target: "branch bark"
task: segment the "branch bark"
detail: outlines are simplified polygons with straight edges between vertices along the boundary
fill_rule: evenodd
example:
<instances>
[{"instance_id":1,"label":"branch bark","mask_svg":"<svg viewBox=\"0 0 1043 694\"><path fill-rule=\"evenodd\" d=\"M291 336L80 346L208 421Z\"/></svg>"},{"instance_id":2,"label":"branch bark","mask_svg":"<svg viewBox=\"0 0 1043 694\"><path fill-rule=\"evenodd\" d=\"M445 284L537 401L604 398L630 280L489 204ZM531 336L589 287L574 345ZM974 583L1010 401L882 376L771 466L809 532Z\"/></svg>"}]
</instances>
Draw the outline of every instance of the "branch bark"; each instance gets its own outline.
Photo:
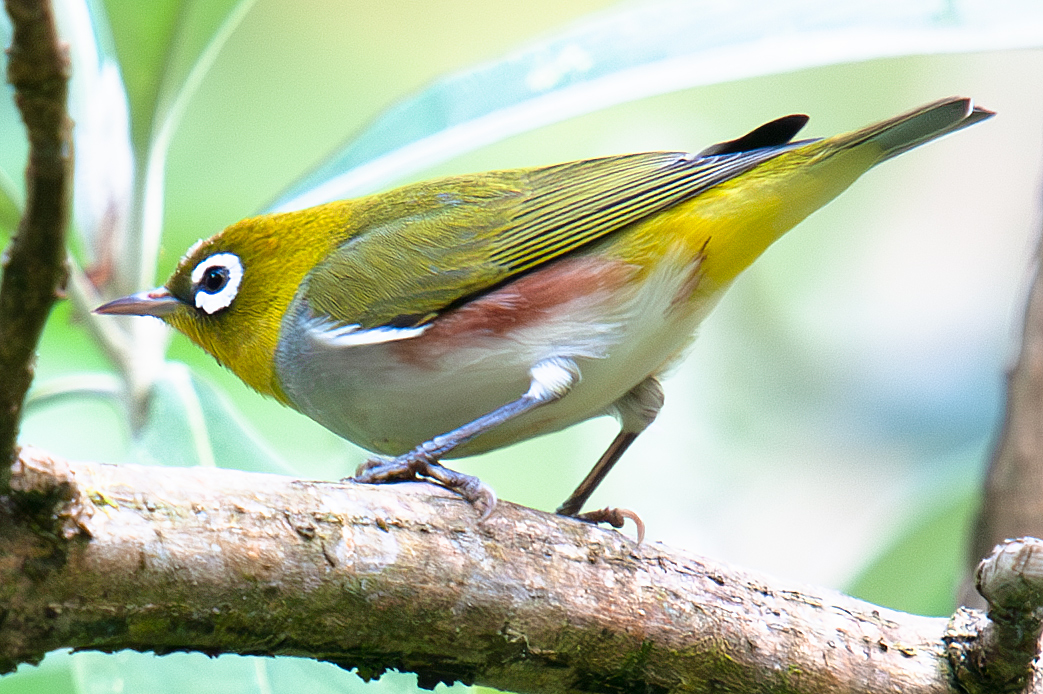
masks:
<instances>
[{"instance_id":1,"label":"branch bark","mask_svg":"<svg viewBox=\"0 0 1043 694\"><path fill-rule=\"evenodd\" d=\"M709 690L839 692L955 692L952 644L958 640L961 658L973 657L990 622L979 611L963 610L958 633L946 620L897 613L827 590L785 584L659 545L636 545L617 532L502 502L491 519L478 525L473 508L452 495L426 483L385 486L311 482L231 470L153 468L68 462L25 448L16 466L0 532L0 668L5 671L61 647L306 656L333 662L371 678L390 668L418 673L422 687L455 680L520 692Z\"/></svg>"},{"instance_id":2,"label":"branch bark","mask_svg":"<svg viewBox=\"0 0 1043 694\"><path fill-rule=\"evenodd\" d=\"M1005 422L989 464L981 508L977 520L969 557L971 567L994 546L1007 538L1029 535L1043 537L1043 277L1037 269L1027 305L1020 352L1016 363L1007 376L1007 390ZM961 601L972 606L980 605L980 597L965 591ZM1037 257L1043 250L1042 244Z\"/></svg>"},{"instance_id":3,"label":"branch bark","mask_svg":"<svg viewBox=\"0 0 1043 694\"><path fill-rule=\"evenodd\" d=\"M993 694L1001 692L1020 692L1033 675L1032 663L1039 653L1040 636L1043 632L1043 612L1039 609L1043 601L1043 541L1035 538L1023 538L1016 540L1008 540L996 547L988 557L980 563L976 572L976 582L979 593L989 604L989 623L967 643L954 635L949 637L950 650L960 683L969 694ZM964 619L962 611L958 611L953 620L954 626Z\"/></svg>"},{"instance_id":4,"label":"branch bark","mask_svg":"<svg viewBox=\"0 0 1043 694\"><path fill-rule=\"evenodd\" d=\"M65 230L68 222L72 179L72 124L66 113L67 82L70 69L66 46L59 41L50 2L37 0L5 0L13 26L13 41L8 53L8 80L15 88L15 99L27 128L29 149L26 177L26 207L18 229L7 250L0 285L0 401L0 494L6 488L24 399L32 380L34 351L53 303L62 294L67 275L65 263Z\"/></svg>"}]
</instances>

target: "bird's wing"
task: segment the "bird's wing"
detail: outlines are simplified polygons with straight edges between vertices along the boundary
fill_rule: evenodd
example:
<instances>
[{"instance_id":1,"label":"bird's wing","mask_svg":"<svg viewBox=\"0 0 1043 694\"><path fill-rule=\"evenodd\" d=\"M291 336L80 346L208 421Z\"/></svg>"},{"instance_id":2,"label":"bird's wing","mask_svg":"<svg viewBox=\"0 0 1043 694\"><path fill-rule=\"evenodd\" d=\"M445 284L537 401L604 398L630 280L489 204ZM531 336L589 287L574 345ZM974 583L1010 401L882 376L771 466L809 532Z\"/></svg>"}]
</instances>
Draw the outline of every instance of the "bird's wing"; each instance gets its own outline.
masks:
<instances>
[{"instance_id":1,"label":"bird's wing","mask_svg":"<svg viewBox=\"0 0 1043 694\"><path fill-rule=\"evenodd\" d=\"M350 344L412 337L437 316L524 273L581 248L632 223L691 198L802 143L787 144L807 118L792 116L767 124L740 139L712 147L698 155L670 152L622 155L542 167L457 177L417 184L360 200L352 236L309 274L303 296L322 329Z\"/></svg>"}]
</instances>

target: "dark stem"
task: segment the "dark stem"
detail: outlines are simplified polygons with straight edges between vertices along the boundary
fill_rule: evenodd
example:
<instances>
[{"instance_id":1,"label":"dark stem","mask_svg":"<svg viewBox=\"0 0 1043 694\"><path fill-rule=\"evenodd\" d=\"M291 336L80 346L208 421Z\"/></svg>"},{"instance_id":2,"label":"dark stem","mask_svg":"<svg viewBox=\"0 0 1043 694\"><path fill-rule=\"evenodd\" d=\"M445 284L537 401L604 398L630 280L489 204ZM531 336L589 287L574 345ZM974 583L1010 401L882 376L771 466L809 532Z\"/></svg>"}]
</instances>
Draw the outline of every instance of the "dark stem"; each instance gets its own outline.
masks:
<instances>
[{"instance_id":1,"label":"dark stem","mask_svg":"<svg viewBox=\"0 0 1043 694\"><path fill-rule=\"evenodd\" d=\"M69 213L72 179L72 123L66 111L69 64L66 45L58 38L51 3L47 0L6 0L6 8L13 25L13 40L9 50L8 81L15 87L15 99L26 125L29 147L26 175L26 206L21 222L5 254L0 285L0 494L8 488L23 403L33 375L33 355L52 305L62 295L67 276L64 239Z\"/></svg>"}]
</instances>

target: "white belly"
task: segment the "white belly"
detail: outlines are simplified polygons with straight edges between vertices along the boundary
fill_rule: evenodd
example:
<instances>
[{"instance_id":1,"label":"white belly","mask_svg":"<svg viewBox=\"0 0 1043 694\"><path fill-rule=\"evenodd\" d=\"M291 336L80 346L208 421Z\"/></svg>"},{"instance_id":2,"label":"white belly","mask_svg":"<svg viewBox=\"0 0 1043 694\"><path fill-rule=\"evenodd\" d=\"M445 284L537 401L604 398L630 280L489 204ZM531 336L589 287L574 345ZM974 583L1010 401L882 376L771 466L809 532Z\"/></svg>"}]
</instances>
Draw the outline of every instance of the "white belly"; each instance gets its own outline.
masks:
<instances>
[{"instance_id":1,"label":"white belly","mask_svg":"<svg viewBox=\"0 0 1043 694\"><path fill-rule=\"evenodd\" d=\"M613 403L644 379L665 369L689 344L696 327L711 307L709 300L678 301L679 294L692 295L690 267L661 271L639 283L626 285L622 290L595 287L592 292L575 291L564 301L511 329L442 336L433 347L431 331L407 339L333 347L308 331L307 308L298 306L283 331L296 322L295 339L280 339L275 368L284 390L299 410L341 436L369 450L397 456L423 442L454 429L520 397L530 386L529 370L538 362L553 356L572 358L580 368L581 381L562 399L504 423L446 455L456 457L479 453L564 428L598 415L614 413ZM496 292L481 300L496 301Z\"/></svg>"}]
</instances>

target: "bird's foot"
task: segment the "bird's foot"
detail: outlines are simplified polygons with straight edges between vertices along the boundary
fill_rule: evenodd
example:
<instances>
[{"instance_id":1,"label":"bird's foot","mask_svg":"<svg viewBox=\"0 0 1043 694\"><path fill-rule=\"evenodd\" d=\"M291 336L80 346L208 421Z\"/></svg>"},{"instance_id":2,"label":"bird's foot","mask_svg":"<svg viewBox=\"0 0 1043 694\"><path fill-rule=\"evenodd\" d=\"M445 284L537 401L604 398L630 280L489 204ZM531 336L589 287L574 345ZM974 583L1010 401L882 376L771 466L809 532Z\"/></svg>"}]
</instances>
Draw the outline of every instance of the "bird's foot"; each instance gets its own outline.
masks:
<instances>
[{"instance_id":1,"label":"bird's foot","mask_svg":"<svg viewBox=\"0 0 1043 694\"><path fill-rule=\"evenodd\" d=\"M371 484L378 484L409 481L419 481L417 466L406 460L405 456L391 459L378 457L371 458L358 466L354 477L344 478L344 481L352 481Z\"/></svg>"},{"instance_id":2,"label":"bird's foot","mask_svg":"<svg viewBox=\"0 0 1043 694\"><path fill-rule=\"evenodd\" d=\"M486 520L492 513L497 503L497 497L494 491L477 477L460 473L445 467L421 452L414 451L406 455L391 459L371 458L359 466L354 477L348 480L363 483L378 484L427 479L457 493L474 506L481 514L479 522Z\"/></svg>"},{"instance_id":3,"label":"bird's foot","mask_svg":"<svg viewBox=\"0 0 1043 694\"><path fill-rule=\"evenodd\" d=\"M641 518L634 512L628 509L607 507L597 510L579 514L566 514L579 520L596 524L605 523L617 529L621 529L629 518L635 524L637 532L637 543L642 544L645 534L645 525Z\"/></svg>"}]
</instances>

